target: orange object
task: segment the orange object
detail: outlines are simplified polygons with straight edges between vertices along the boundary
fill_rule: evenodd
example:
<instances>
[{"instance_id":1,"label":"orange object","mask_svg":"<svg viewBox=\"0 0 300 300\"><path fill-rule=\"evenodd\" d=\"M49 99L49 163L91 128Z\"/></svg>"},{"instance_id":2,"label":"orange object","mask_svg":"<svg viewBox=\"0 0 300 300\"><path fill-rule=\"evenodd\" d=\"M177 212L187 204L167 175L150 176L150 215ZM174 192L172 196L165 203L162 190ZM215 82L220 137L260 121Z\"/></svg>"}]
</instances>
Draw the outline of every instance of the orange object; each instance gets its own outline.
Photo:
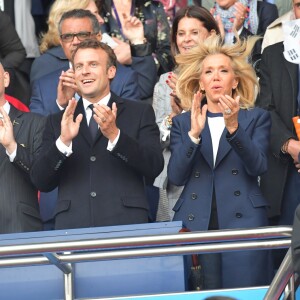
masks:
<instances>
[{"instance_id":1,"label":"orange object","mask_svg":"<svg viewBox=\"0 0 300 300\"><path fill-rule=\"evenodd\" d=\"M292 118L294 126L298 139L299 141L300 139L300 120L299 116L296 116Z\"/></svg>"}]
</instances>

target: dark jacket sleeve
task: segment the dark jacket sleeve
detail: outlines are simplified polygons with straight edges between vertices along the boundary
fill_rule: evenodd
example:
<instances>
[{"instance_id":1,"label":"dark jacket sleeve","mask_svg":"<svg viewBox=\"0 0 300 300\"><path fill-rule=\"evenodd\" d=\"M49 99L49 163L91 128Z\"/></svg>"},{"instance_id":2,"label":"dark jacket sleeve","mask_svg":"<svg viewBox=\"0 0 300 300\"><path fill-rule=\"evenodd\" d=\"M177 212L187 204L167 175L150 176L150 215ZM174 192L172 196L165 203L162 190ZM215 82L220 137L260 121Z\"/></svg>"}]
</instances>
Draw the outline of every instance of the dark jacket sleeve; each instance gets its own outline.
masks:
<instances>
[{"instance_id":1,"label":"dark jacket sleeve","mask_svg":"<svg viewBox=\"0 0 300 300\"><path fill-rule=\"evenodd\" d=\"M134 168L138 173L142 174L148 179L155 179L162 171L164 164L164 159L162 153L162 149L160 145L159 130L155 121L155 117L153 109L151 105L141 103L139 107L143 110L141 114L137 114L140 116L138 139L135 139L126 134L126 131L121 131L118 143L112 152L113 155L124 160L128 167Z\"/></svg>"}]
</instances>

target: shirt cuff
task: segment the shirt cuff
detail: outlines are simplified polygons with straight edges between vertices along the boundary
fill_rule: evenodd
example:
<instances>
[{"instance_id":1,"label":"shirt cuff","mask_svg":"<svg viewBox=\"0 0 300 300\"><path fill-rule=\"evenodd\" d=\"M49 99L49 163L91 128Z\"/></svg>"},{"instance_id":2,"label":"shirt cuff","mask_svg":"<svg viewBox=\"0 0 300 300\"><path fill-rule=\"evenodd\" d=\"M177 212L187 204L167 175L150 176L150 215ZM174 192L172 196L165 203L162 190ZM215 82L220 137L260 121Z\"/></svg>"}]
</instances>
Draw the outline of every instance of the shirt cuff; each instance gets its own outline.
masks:
<instances>
[{"instance_id":1,"label":"shirt cuff","mask_svg":"<svg viewBox=\"0 0 300 300\"><path fill-rule=\"evenodd\" d=\"M70 145L71 146L67 146L61 141L60 136L56 141L56 145L59 151L67 157L68 157L73 153L72 148L72 141Z\"/></svg>"},{"instance_id":2,"label":"shirt cuff","mask_svg":"<svg viewBox=\"0 0 300 300\"><path fill-rule=\"evenodd\" d=\"M120 135L120 129L116 138L115 138L113 142L108 141L107 149L108 151L112 151L115 147L119 139Z\"/></svg>"},{"instance_id":3,"label":"shirt cuff","mask_svg":"<svg viewBox=\"0 0 300 300\"><path fill-rule=\"evenodd\" d=\"M59 105L58 100L57 98L56 101L58 107L60 111L63 111L65 108Z\"/></svg>"},{"instance_id":4,"label":"shirt cuff","mask_svg":"<svg viewBox=\"0 0 300 300\"><path fill-rule=\"evenodd\" d=\"M194 144L199 144L201 140L201 138L194 138L190 133L189 131L188 134L191 140Z\"/></svg>"},{"instance_id":5,"label":"shirt cuff","mask_svg":"<svg viewBox=\"0 0 300 300\"><path fill-rule=\"evenodd\" d=\"M18 145L15 150L14 150L10 155L6 149L6 154L8 155L10 162L13 162L16 156L17 152L17 149Z\"/></svg>"}]
</instances>

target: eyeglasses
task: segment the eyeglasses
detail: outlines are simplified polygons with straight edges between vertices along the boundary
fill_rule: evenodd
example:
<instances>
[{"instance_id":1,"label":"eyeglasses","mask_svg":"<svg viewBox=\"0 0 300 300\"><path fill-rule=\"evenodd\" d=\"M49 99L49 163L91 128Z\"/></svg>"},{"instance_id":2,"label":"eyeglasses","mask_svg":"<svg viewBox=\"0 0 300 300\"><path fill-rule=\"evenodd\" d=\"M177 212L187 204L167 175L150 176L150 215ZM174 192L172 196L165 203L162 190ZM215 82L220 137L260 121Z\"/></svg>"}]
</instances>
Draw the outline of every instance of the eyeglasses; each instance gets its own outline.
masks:
<instances>
[{"instance_id":1,"label":"eyeglasses","mask_svg":"<svg viewBox=\"0 0 300 300\"><path fill-rule=\"evenodd\" d=\"M94 35L95 33L84 31L76 33L71 33L61 34L60 37L63 42L73 42L75 35L79 41L83 41L91 37L91 35Z\"/></svg>"}]
</instances>

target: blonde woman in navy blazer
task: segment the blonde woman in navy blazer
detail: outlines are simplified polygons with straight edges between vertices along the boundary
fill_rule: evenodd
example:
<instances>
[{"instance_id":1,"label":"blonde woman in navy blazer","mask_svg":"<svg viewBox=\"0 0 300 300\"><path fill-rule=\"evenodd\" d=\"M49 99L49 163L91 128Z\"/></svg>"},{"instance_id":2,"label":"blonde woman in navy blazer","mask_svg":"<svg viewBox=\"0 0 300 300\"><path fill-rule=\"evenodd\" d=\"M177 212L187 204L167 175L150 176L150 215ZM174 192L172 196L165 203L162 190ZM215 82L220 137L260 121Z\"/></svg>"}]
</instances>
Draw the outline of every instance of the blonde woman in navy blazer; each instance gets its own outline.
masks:
<instances>
[{"instance_id":1,"label":"blonde woman in navy blazer","mask_svg":"<svg viewBox=\"0 0 300 300\"><path fill-rule=\"evenodd\" d=\"M270 116L268 112L254 107L255 91L257 87L257 80L253 69L246 59L257 39L252 37L247 41L239 41L233 45L223 45L219 37L213 36L185 55L177 55L176 60L180 66L176 92L188 112L173 118L170 141L171 156L168 168L169 181L176 185L185 185L184 189L173 209L175 213L174 220L182 220L185 226L193 231L242 228L254 228L268 225L266 209L268 204L261 194L258 178L267 170L267 150L269 146ZM269 251L244 251L219 254L200 255L204 276L204 288L228 288L269 284L271 270Z\"/></svg>"}]
</instances>

